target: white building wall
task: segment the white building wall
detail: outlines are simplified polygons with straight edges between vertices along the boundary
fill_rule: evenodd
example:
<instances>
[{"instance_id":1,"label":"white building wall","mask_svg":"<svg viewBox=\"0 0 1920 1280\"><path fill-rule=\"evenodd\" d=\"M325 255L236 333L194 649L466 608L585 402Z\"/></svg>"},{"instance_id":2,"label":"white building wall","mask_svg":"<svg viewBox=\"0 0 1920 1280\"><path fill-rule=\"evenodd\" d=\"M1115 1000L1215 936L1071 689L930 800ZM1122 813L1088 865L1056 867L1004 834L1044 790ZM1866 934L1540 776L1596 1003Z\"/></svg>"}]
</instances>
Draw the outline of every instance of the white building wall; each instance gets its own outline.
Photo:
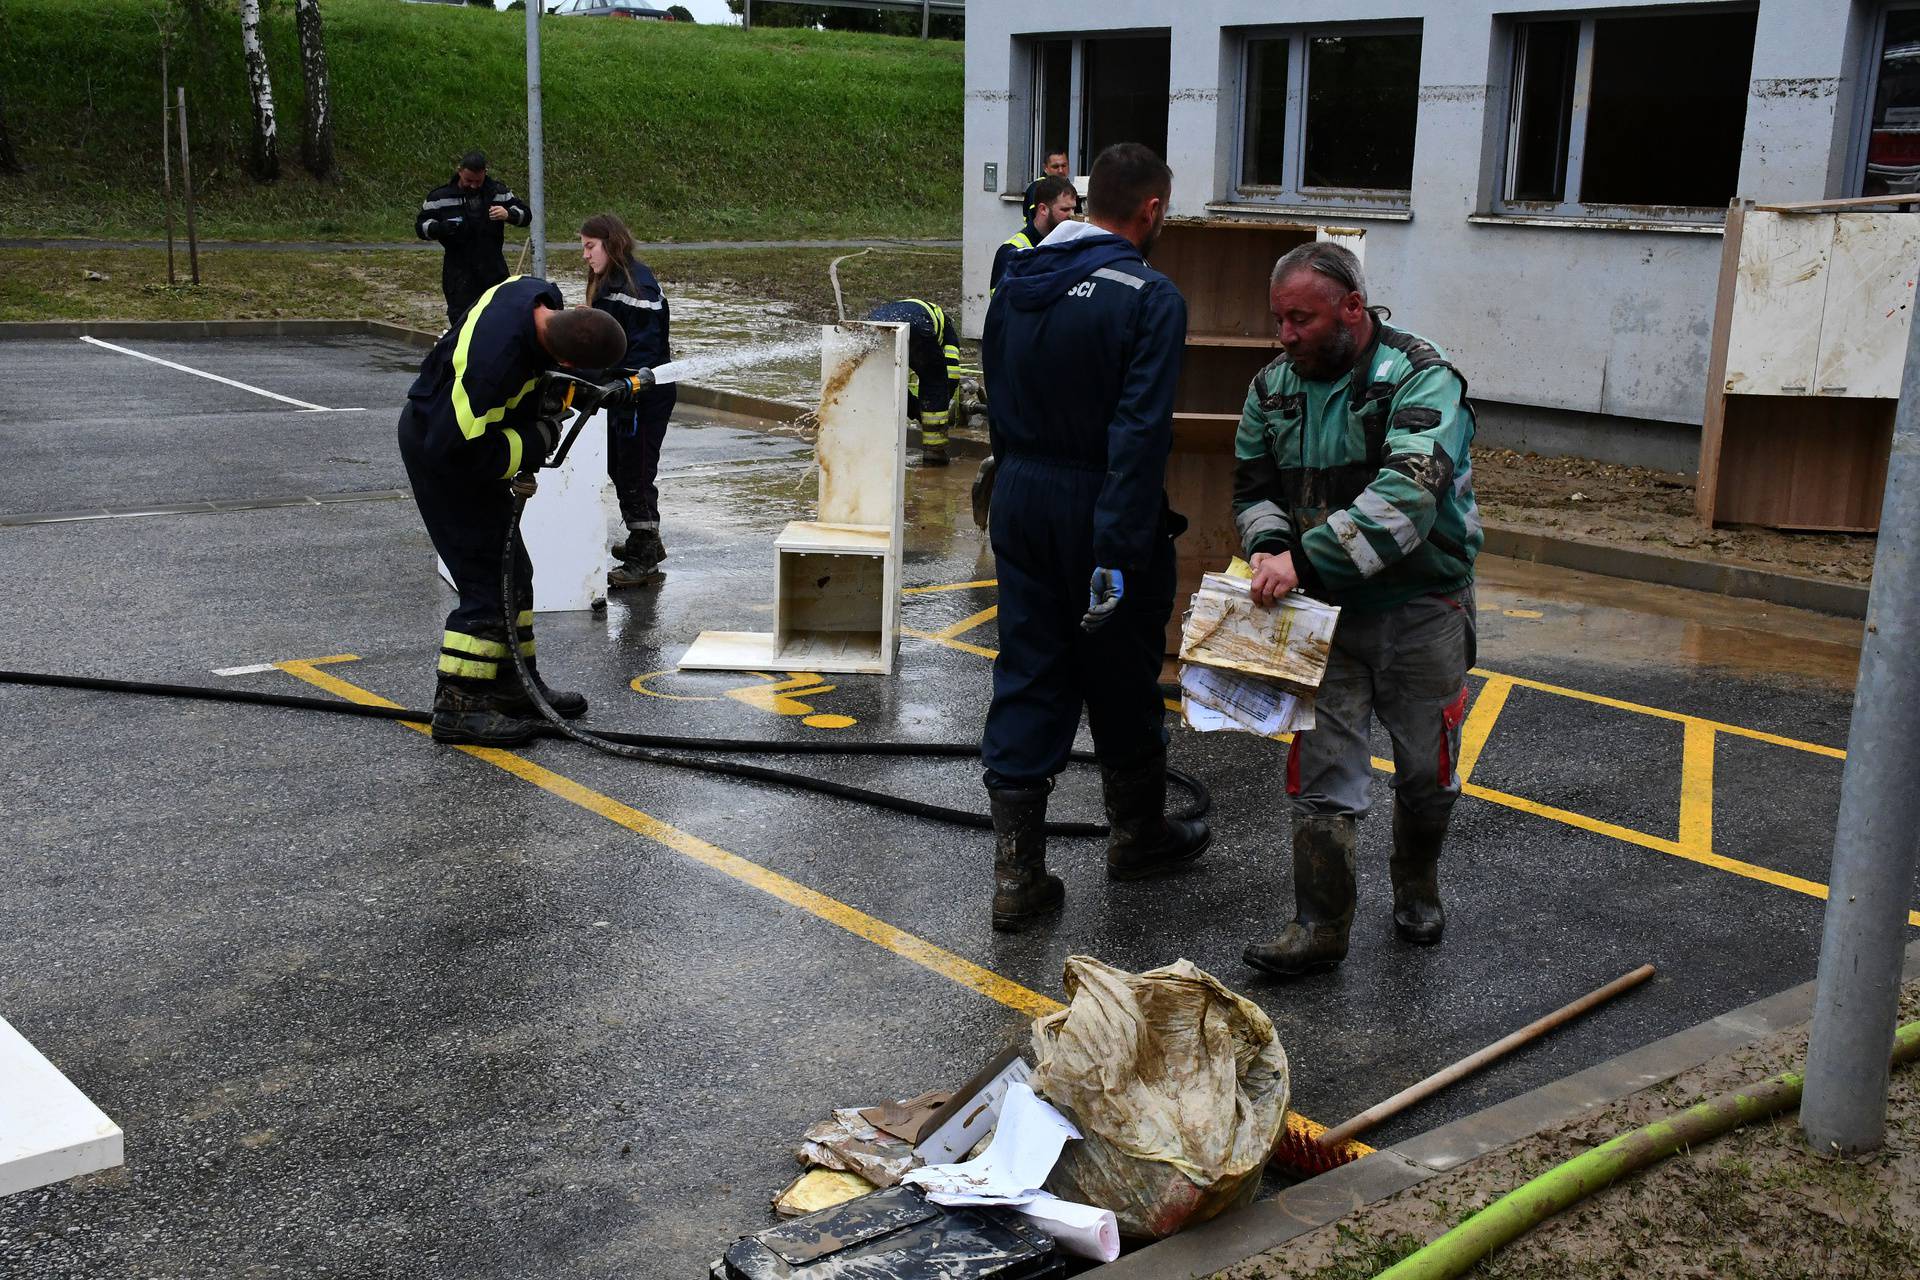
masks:
<instances>
[{"instance_id":1,"label":"white building wall","mask_svg":"<svg viewBox=\"0 0 1920 1280\"><path fill-rule=\"evenodd\" d=\"M1020 224L1019 206L983 189L984 165L998 164L1001 190L1017 195L1029 177L1013 132L1028 129L1027 88L1012 81L1016 37L1171 29L1167 158L1175 176L1171 213L1176 217L1209 216L1208 204L1227 198L1239 104L1232 45L1222 28L1419 18L1423 37L1410 221L1362 219L1334 208L1313 219L1289 212L1282 220L1364 227L1373 294L1404 324L1448 348L1482 407L1483 434L1501 443L1577 451L1691 470L1701 412L1722 240L1717 230L1635 229L1468 220L1486 213L1500 154L1508 65L1505 20L1517 15L1685 9L1689 0L1645 0L1598 7L1575 0L1285 0L1055 0L1040 6L1008 0L970 0L968 14L963 328L972 337L982 330L992 252ZM1880 8L1862 0L1760 0L1738 193L1761 200L1801 200L1850 193L1861 74Z\"/></svg>"}]
</instances>

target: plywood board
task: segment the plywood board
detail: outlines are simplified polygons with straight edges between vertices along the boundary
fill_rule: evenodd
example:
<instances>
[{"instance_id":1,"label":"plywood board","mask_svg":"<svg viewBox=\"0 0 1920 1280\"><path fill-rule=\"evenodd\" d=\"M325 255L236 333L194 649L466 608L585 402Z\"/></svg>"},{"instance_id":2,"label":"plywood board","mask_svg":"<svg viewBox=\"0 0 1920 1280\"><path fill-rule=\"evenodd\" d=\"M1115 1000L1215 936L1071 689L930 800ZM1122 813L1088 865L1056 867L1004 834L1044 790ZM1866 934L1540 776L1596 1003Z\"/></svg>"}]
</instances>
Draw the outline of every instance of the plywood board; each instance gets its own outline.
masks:
<instances>
[{"instance_id":1,"label":"plywood board","mask_svg":"<svg viewBox=\"0 0 1920 1280\"><path fill-rule=\"evenodd\" d=\"M0 1017L0 1197L120 1165L125 1158L122 1130L114 1123L4 1019Z\"/></svg>"},{"instance_id":2,"label":"plywood board","mask_svg":"<svg viewBox=\"0 0 1920 1280\"><path fill-rule=\"evenodd\" d=\"M773 664L780 670L803 670L816 673L890 674L894 657L892 642L875 633L833 632L804 633L791 634L778 652Z\"/></svg>"},{"instance_id":3,"label":"plywood board","mask_svg":"<svg viewBox=\"0 0 1920 1280\"><path fill-rule=\"evenodd\" d=\"M891 546L892 530L884 525L837 525L808 521L789 522L775 541L776 550L793 551L853 552L878 555L888 554Z\"/></svg>"},{"instance_id":4,"label":"plywood board","mask_svg":"<svg viewBox=\"0 0 1920 1280\"><path fill-rule=\"evenodd\" d=\"M748 671L775 666L776 647L775 637L767 633L707 631L702 633L682 656L676 665L679 670L703 670Z\"/></svg>"},{"instance_id":5,"label":"plywood board","mask_svg":"<svg viewBox=\"0 0 1920 1280\"><path fill-rule=\"evenodd\" d=\"M1920 272L1920 213L1846 213L1820 219L1834 224L1828 268L1824 315L1820 330L1814 393L1826 396L1897 399L1904 367L1917 276Z\"/></svg>"},{"instance_id":6,"label":"plywood board","mask_svg":"<svg viewBox=\"0 0 1920 1280\"><path fill-rule=\"evenodd\" d=\"M1292 225L1247 224L1202 226L1168 223L1155 247L1151 264L1178 285L1187 302L1189 334L1270 337L1273 329L1268 292L1269 278L1274 262L1288 250L1315 240L1315 228Z\"/></svg>"},{"instance_id":7,"label":"plywood board","mask_svg":"<svg viewBox=\"0 0 1920 1280\"><path fill-rule=\"evenodd\" d=\"M1235 463L1233 451L1239 416L1175 414L1176 447L1168 462L1167 489L1169 504L1189 521L1189 528L1176 542L1177 565L1174 612L1168 623L1165 653L1178 652L1182 613L1205 573L1222 571L1242 550L1232 508Z\"/></svg>"},{"instance_id":8,"label":"plywood board","mask_svg":"<svg viewBox=\"0 0 1920 1280\"><path fill-rule=\"evenodd\" d=\"M847 632L879 636L882 631L882 597L886 584L886 556L866 554L804 553L782 550L779 554L779 595L776 608L778 644L783 652L788 637L795 634Z\"/></svg>"},{"instance_id":9,"label":"plywood board","mask_svg":"<svg viewBox=\"0 0 1920 1280\"><path fill-rule=\"evenodd\" d=\"M1807 394L1814 384L1834 227L1833 219L1749 211L1744 218L1730 319L1724 388L1728 393L1752 395Z\"/></svg>"},{"instance_id":10,"label":"plywood board","mask_svg":"<svg viewBox=\"0 0 1920 1280\"><path fill-rule=\"evenodd\" d=\"M903 507L907 390L907 327L899 324L828 326L822 330L822 390L815 447L821 483L817 519L821 524L876 525L899 529ZM891 352L894 358L867 358L883 351Z\"/></svg>"},{"instance_id":11,"label":"plywood board","mask_svg":"<svg viewBox=\"0 0 1920 1280\"><path fill-rule=\"evenodd\" d=\"M1715 509L1716 521L1813 530L1874 531L1878 526L1887 470L1895 405L1893 401L1810 397L1727 396L1721 453L1719 493Z\"/></svg>"}]
</instances>

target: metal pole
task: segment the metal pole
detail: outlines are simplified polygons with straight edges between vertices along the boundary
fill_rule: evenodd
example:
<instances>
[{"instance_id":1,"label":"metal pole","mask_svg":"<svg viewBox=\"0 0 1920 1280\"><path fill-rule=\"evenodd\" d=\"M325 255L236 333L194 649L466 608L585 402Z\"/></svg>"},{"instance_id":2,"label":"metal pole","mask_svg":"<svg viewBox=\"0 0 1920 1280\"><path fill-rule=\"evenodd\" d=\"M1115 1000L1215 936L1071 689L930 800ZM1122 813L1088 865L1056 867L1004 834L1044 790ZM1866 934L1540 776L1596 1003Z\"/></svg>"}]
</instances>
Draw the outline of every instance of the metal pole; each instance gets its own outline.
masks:
<instances>
[{"instance_id":1,"label":"metal pole","mask_svg":"<svg viewBox=\"0 0 1920 1280\"><path fill-rule=\"evenodd\" d=\"M170 171L171 140L170 117L171 98L166 45L163 38L160 50L162 81L162 110L161 115L162 141L163 181L167 251L167 282L170 287L176 284L173 198Z\"/></svg>"},{"instance_id":2,"label":"metal pole","mask_svg":"<svg viewBox=\"0 0 1920 1280\"><path fill-rule=\"evenodd\" d=\"M544 169L539 22L546 0L532 0L526 7L528 143L529 149L529 206L531 221L529 230L533 259L533 275L544 278L546 274L546 246L544 232Z\"/></svg>"},{"instance_id":3,"label":"metal pole","mask_svg":"<svg viewBox=\"0 0 1920 1280\"><path fill-rule=\"evenodd\" d=\"M1876 1149L1884 1142L1890 1052L1894 1036L1908 910L1920 847L1920 749L1916 749L1915 725L1920 724L1920 498L1920 330L1920 323L1910 327L1903 381L1896 414L1836 831L1801 1115L1806 1141L1819 1153L1851 1155Z\"/></svg>"},{"instance_id":4,"label":"metal pole","mask_svg":"<svg viewBox=\"0 0 1920 1280\"><path fill-rule=\"evenodd\" d=\"M182 157L183 194L185 203L186 225L189 247L191 282L196 286L200 284L197 256L197 240L194 199L191 178L190 152L185 88L181 87L177 91L179 131Z\"/></svg>"},{"instance_id":5,"label":"metal pole","mask_svg":"<svg viewBox=\"0 0 1920 1280\"><path fill-rule=\"evenodd\" d=\"M752 0L743 0L743 6L742 23L743 29L750 29L752 25Z\"/></svg>"},{"instance_id":6,"label":"metal pole","mask_svg":"<svg viewBox=\"0 0 1920 1280\"><path fill-rule=\"evenodd\" d=\"M929 38L930 30L930 10L931 0L922 0L922 26L921 37L924 41Z\"/></svg>"}]
</instances>

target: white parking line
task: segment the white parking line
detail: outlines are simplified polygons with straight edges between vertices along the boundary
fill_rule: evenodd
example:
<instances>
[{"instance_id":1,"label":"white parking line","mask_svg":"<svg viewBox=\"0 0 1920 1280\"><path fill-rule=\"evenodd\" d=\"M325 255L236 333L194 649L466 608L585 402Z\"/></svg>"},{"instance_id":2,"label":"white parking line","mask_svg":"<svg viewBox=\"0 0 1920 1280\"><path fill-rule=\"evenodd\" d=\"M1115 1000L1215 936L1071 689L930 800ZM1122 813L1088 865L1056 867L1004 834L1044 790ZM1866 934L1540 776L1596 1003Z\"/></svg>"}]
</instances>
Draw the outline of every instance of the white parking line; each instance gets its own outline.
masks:
<instances>
[{"instance_id":1,"label":"white parking line","mask_svg":"<svg viewBox=\"0 0 1920 1280\"><path fill-rule=\"evenodd\" d=\"M362 408L334 409L289 397L155 356L106 342L90 336L83 336L79 339L85 343L161 365L291 405L308 412L351 412L366 411Z\"/></svg>"},{"instance_id":2,"label":"white parking line","mask_svg":"<svg viewBox=\"0 0 1920 1280\"><path fill-rule=\"evenodd\" d=\"M274 663L259 663L212 670L211 674L223 677L233 677L268 672L276 669Z\"/></svg>"}]
</instances>

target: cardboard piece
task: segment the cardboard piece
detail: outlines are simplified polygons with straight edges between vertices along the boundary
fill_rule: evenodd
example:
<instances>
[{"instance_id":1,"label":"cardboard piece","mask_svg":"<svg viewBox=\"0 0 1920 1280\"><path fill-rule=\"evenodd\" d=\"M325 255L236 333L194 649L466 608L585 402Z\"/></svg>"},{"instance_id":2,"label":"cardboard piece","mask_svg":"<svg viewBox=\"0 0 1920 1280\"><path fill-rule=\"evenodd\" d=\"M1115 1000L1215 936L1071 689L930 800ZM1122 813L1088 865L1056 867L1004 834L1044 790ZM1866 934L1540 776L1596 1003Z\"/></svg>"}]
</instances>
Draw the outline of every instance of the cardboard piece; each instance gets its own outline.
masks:
<instances>
[{"instance_id":1,"label":"cardboard piece","mask_svg":"<svg viewBox=\"0 0 1920 1280\"><path fill-rule=\"evenodd\" d=\"M976 1073L926 1124L926 1137L915 1146L914 1154L926 1164L949 1164L960 1160L993 1129L1009 1085L1028 1082L1033 1070L1016 1047L1009 1047Z\"/></svg>"},{"instance_id":2,"label":"cardboard piece","mask_svg":"<svg viewBox=\"0 0 1920 1280\"><path fill-rule=\"evenodd\" d=\"M861 1109L859 1114L876 1128L912 1144L918 1144L929 1131L934 1117L953 1096L952 1091L930 1091L915 1097Z\"/></svg>"}]
</instances>

